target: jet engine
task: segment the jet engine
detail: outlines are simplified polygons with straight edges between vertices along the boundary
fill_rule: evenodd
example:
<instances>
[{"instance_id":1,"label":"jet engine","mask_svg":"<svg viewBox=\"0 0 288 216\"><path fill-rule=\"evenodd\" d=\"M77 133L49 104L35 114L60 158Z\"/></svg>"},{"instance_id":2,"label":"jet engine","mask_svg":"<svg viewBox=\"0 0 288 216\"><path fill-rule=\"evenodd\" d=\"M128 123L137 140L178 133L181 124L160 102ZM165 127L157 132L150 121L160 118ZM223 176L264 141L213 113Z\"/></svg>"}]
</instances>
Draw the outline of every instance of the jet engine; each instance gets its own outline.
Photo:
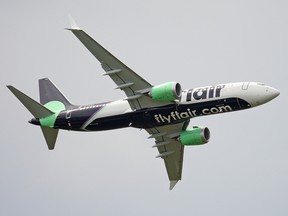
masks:
<instances>
[{"instance_id":1,"label":"jet engine","mask_svg":"<svg viewBox=\"0 0 288 216\"><path fill-rule=\"evenodd\" d=\"M181 132L178 139L184 145L199 145L204 144L208 142L210 137L210 132L208 128L206 127L193 127L192 129L188 129L184 131Z\"/></svg>"},{"instance_id":2,"label":"jet engine","mask_svg":"<svg viewBox=\"0 0 288 216\"><path fill-rule=\"evenodd\" d=\"M152 87L149 93L150 97L154 100L168 101L172 101L179 98L181 96L182 90L181 86L179 83L173 82L169 82L162 84Z\"/></svg>"}]
</instances>

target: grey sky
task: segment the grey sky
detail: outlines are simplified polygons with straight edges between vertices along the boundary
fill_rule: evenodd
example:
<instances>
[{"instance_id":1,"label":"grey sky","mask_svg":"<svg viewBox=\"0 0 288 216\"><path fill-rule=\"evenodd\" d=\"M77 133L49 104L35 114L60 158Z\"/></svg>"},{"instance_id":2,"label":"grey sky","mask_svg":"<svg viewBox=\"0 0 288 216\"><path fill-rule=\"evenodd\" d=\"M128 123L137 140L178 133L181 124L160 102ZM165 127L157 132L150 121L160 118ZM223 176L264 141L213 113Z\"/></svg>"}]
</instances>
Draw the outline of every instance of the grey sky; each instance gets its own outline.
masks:
<instances>
[{"instance_id":1,"label":"grey sky","mask_svg":"<svg viewBox=\"0 0 288 216\"><path fill-rule=\"evenodd\" d=\"M286 139L287 104L288 10L288 1L273 0L215 1L151 1L111 1L2 1L0 9L1 38L0 49L1 128L0 163L0 215L165 215L288 215L288 179L288 147ZM265 83L280 90L281 95L270 103L250 110L194 119L189 125L203 125L209 127L212 134L211 140L207 145L189 148L185 148L183 178L172 191L168 191L169 183L163 161L155 158L157 150L151 148L154 140L148 140L146 132L135 129L124 129L104 132L82 133L60 131L55 150L48 151L40 129L27 123L32 116L9 91L5 86L11 84L38 100L38 78L49 77L74 104L86 104L114 100L124 97L124 93L114 89L115 85L108 77L102 77L101 66L71 32L63 29L69 26L68 17L71 13L79 26L131 68L154 85L173 80L180 82L184 89L220 83L239 81L257 81Z\"/></svg>"}]
</instances>

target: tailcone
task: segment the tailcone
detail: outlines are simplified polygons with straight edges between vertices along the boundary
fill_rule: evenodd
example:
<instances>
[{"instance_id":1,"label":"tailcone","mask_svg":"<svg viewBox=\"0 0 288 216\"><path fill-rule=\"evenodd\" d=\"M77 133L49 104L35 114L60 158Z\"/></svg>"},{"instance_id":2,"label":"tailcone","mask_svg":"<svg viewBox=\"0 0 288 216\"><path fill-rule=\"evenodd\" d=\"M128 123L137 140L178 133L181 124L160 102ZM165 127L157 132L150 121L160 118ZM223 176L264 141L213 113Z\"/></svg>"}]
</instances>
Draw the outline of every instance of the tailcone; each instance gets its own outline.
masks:
<instances>
[{"instance_id":1,"label":"tailcone","mask_svg":"<svg viewBox=\"0 0 288 216\"><path fill-rule=\"evenodd\" d=\"M31 123L29 124L38 125L39 127L40 123L40 122L38 118L33 118L27 122Z\"/></svg>"}]
</instances>

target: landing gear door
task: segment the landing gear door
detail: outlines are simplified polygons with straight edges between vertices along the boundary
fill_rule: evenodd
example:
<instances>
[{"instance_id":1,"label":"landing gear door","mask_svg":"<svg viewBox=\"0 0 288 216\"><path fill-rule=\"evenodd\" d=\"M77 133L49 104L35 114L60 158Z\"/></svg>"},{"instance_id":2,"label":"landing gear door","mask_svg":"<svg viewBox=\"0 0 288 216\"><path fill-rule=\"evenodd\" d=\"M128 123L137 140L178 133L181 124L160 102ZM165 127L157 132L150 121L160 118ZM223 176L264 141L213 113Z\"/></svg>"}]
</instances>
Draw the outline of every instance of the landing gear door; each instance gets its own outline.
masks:
<instances>
[{"instance_id":1,"label":"landing gear door","mask_svg":"<svg viewBox=\"0 0 288 216\"><path fill-rule=\"evenodd\" d=\"M242 90L247 90L249 86L250 82L243 82L242 86Z\"/></svg>"}]
</instances>

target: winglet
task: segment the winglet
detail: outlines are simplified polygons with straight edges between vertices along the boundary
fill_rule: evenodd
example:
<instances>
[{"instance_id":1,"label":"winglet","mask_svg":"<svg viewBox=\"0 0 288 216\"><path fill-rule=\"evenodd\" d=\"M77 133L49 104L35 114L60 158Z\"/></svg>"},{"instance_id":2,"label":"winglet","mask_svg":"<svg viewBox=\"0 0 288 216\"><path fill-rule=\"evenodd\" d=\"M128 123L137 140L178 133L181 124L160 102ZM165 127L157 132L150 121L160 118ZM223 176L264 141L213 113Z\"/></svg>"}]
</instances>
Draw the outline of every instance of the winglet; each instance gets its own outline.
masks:
<instances>
[{"instance_id":1,"label":"winglet","mask_svg":"<svg viewBox=\"0 0 288 216\"><path fill-rule=\"evenodd\" d=\"M80 28L75 21L71 15L69 15L69 20L71 28L70 26L70 28L65 28L68 30L82 30Z\"/></svg>"},{"instance_id":2,"label":"winglet","mask_svg":"<svg viewBox=\"0 0 288 216\"><path fill-rule=\"evenodd\" d=\"M176 184L177 184L178 180L172 180L171 179L170 184L169 190L172 190Z\"/></svg>"}]
</instances>

